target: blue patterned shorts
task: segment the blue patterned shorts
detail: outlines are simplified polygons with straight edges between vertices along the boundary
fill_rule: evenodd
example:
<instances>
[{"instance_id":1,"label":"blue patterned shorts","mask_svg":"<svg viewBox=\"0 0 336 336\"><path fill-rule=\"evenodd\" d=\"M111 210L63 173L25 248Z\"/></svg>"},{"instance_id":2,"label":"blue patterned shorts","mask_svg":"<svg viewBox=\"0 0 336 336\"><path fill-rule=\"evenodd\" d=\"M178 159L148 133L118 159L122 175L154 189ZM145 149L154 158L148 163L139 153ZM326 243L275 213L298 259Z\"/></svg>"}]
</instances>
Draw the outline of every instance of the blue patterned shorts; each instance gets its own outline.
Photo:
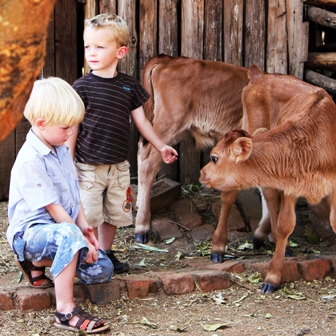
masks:
<instances>
[{"instance_id":1,"label":"blue patterned shorts","mask_svg":"<svg viewBox=\"0 0 336 336\"><path fill-rule=\"evenodd\" d=\"M98 250L98 259L94 264L89 264L84 261L88 252L88 249L83 234L77 226L69 223L64 222L60 224L36 224L27 229L24 233L20 233L15 235L13 243L13 248L20 261L26 260L35 261L39 261L43 259L50 259L53 261L50 270L52 277L56 278L59 273L72 261L76 253L79 251L79 255L76 270L77 277L85 284L95 284L104 283L110 281L112 277L114 268L110 260L102 250Z\"/></svg>"}]
</instances>

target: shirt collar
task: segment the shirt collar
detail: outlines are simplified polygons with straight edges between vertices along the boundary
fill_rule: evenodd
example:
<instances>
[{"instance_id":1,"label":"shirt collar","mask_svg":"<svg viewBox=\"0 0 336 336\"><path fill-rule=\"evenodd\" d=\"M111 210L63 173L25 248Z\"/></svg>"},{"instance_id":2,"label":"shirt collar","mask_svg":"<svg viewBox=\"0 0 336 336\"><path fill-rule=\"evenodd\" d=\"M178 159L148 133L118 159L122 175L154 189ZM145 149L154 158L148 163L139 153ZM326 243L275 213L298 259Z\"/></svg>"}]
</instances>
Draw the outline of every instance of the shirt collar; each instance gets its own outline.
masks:
<instances>
[{"instance_id":1,"label":"shirt collar","mask_svg":"<svg viewBox=\"0 0 336 336\"><path fill-rule=\"evenodd\" d=\"M34 130L30 129L26 137L26 141L40 154L45 156L50 153L54 153L39 139L33 131ZM58 156L60 156L64 154L68 150L67 146L63 145L61 146L57 146L55 147L57 151Z\"/></svg>"}]
</instances>

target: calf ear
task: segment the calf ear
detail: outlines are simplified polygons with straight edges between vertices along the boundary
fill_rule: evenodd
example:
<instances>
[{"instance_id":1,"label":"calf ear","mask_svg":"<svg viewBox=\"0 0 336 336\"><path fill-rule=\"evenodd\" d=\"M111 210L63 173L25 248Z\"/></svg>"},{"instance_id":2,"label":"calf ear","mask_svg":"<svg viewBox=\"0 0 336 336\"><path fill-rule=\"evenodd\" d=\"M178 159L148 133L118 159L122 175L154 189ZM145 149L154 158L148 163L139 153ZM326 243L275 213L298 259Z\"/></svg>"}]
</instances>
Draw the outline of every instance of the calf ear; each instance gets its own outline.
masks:
<instances>
[{"instance_id":1,"label":"calf ear","mask_svg":"<svg viewBox=\"0 0 336 336\"><path fill-rule=\"evenodd\" d=\"M231 160L237 163L248 159L252 151L252 142L250 138L243 137L239 137L241 138L236 139L231 146L230 157Z\"/></svg>"}]
</instances>

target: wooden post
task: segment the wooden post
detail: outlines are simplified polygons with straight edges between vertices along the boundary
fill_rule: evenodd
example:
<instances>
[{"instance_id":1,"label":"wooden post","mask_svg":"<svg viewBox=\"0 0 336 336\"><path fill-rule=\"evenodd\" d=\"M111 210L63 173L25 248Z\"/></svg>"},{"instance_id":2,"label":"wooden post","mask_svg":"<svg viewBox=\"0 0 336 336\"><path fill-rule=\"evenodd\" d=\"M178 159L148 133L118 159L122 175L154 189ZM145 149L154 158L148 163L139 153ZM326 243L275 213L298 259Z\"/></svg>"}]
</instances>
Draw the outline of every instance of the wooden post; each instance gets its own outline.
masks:
<instances>
[{"instance_id":1,"label":"wooden post","mask_svg":"<svg viewBox=\"0 0 336 336\"><path fill-rule=\"evenodd\" d=\"M265 68L265 18L265 0L255 0L253 1L246 1L245 31L245 55L244 66L248 67L254 64L258 65L263 71Z\"/></svg>"},{"instance_id":2,"label":"wooden post","mask_svg":"<svg viewBox=\"0 0 336 336\"><path fill-rule=\"evenodd\" d=\"M139 39L140 57L139 62L140 69L143 69L144 65L148 61L150 57L157 54L157 0L140 0L140 14L139 12L140 26ZM140 80L142 76L142 70L140 70Z\"/></svg>"},{"instance_id":3,"label":"wooden post","mask_svg":"<svg viewBox=\"0 0 336 336\"><path fill-rule=\"evenodd\" d=\"M99 0L99 13L117 13L116 4L116 0Z\"/></svg>"},{"instance_id":4,"label":"wooden post","mask_svg":"<svg viewBox=\"0 0 336 336\"><path fill-rule=\"evenodd\" d=\"M289 74L293 75L300 79L303 79L304 62L307 61L308 53L308 40L309 22L302 22L303 14L303 4L301 0L292 0L286 2L287 20L288 42L289 66Z\"/></svg>"},{"instance_id":5,"label":"wooden post","mask_svg":"<svg viewBox=\"0 0 336 336\"><path fill-rule=\"evenodd\" d=\"M200 0L182 0L182 6L181 13L182 11L181 24L181 54L184 56L188 56L197 59L203 59L203 41L204 37L203 34L204 2ZM195 149L195 144L193 139L190 136L188 139L184 140L180 143L180 154L179 158L180 170L180 183L183 185L198 182L200 165L200 151Z\"/></svg>"},{"instance_id":6,"label":"wooden post","mask_svg":"<svg viewBox=\"0 0 336 336\"><path fill-rule=\"evenodd\" d=\"M225 62L239 66L243 66L243 24L244 4L244 0L224 0L224 34L224 60Z\"/></svg>"},{"instance_id":7,"label":"wooden post","mask_svg":"<svg viewBox=\"0 0 336 336\"><path fill-rule=\"evenodd\" d=\"M223 60L222 51L223 47L222 43L223 25L222 12L223 14L223 5L221 1L213 0L205 1L205 30L204 53L204 59L210 60L221 61Z\"/></svg>"},{"instance_id":8,"label":"wooden post","mask_svg":"<svg viewBox=\"0 0 336 336\"><path fill-rule=\"evenodd\" d=\"M178 37L177 4L180 0L159 0L158 7L158 54L163 53L172 56L178 56ZM158 178L166 177L175 181L179 180L178 173L178 160L172 164L168 165L162 162L160 166L160 170L158 174ZM178 151L178 144L176 148Z\"/></svg>"},{"instance_id":9,"label":"wooden post","mask_svg":"<svg viewBox=\"0 0 336 336\"><path fill-rule=\"evenodd\" d=\"M84 8L84 18L87 19L91 18L99 14L99 7L97 1L98 0L87 0L86 4ZM87 74L90 70L89 66L85 60L84 58L84 74Z\"/></svg>"},{"instance_id":10,"label":"wooden post","mask_svg":"<svg viewBox=\"0 0 336 336\"><path fill-rule=\"evenodd\" d=\"M136 0L118 0L118 15L126 21L130 31L130 40L128 46L128 52L125 58L120 61L118 66L118 70L122 72L130 75L134 77L139 78L138 64L137 59L137 49L138 35L136 29L136 13L134 9L136 8ZM129 155L128 159L130 163L130 172L132 177L137 175L137 145L139 136L139 132L132 121L130 129L129 146Z\"/></svg>"},{"instance_id":11,"label":"wooden post","mask_svg":"<svg viewBox=\"0 0 336 336\"><path fill-rule=\"evenodd\" d=\"M159 38L158 53L163 53L172 56L178 56L178 33L177 10L177 2L180 0L159 0L159 5L158 12L159 10L158 25Z\"/></svg>"},{"instance_id":12,"label":"wooden post","mask_svg":"<svg viewBox=\"0 0 336 336\"><path fill-rule=\"evenodd\" d=\"M288 59L287 58L287 49L288 41L286 27L286 11L285 0L269 0L268 9L268 26L267 41L266 64L266 71L270 73L278 72L279 73L287 74Z\"/></svg>"}]
</instances>

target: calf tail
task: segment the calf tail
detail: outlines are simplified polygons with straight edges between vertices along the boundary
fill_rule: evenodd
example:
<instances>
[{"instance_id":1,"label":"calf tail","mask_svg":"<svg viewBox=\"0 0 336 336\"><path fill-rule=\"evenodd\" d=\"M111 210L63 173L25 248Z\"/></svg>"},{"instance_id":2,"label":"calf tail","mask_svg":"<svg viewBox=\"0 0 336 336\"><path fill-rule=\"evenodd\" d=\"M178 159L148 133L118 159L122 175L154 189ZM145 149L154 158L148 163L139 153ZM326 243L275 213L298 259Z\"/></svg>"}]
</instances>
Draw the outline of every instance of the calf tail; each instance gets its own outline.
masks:
<instances>
[{"instance_id":1,"label":"calf tail","mask_svg":"<svg viewBox=\"0 0 336 336\"><path fill-rule=\"evenodd\" d=\"M142 84L145 89L150 95L150 97L144 105L144 109L146 117L150 122L152 122L154 117L154 94L152 82L152 74L153 70L156 66L155 58L153 58L148 61L149 62L145 65L143 73Z\"/></svg>"}]
</instances>

